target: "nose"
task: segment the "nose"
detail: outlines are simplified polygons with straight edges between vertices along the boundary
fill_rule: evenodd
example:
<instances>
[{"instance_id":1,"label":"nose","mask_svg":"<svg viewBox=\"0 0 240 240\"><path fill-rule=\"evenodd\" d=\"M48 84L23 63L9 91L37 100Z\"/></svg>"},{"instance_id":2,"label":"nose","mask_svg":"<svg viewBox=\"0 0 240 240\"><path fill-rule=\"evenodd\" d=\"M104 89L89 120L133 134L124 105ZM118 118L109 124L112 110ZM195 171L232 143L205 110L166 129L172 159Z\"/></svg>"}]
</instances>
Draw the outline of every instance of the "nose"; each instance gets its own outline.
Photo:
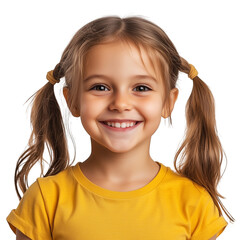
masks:
<instances>
[{"instance_id":1,"label":"nose","mask_svg":"<svg viewBox=\"0 0 240 240\"><path fill-rule=\"evenodd\" d=\"M133 109L132 108L132 104L130 102L130 95L129 97L126 93L120 92L116 92L113 96L113 97L109 105L109 110L114 111L112 110L116 110L120 112Z\"/></svg>"}]
</instances>

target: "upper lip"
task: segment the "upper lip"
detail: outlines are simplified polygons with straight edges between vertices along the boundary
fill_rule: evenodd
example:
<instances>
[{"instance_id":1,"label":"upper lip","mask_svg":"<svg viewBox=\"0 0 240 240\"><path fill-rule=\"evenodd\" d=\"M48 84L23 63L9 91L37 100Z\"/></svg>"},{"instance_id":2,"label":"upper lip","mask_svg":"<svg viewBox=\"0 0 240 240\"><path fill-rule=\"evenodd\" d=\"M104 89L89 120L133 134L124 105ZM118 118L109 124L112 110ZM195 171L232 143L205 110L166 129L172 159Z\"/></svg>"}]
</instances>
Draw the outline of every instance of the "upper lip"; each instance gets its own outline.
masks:
<instances>
[{"instance_id":1,"label":"upper lip","mask_svg":"<svg viewBox=\"0 0 240 240\"><path fill-rule=\"evenodd\" d=\"M107 119L109 120L99 121L102 122L121 122L119 123L124 122L137 122L140 120L126 119Z\"/></svg>"}]
</instances>

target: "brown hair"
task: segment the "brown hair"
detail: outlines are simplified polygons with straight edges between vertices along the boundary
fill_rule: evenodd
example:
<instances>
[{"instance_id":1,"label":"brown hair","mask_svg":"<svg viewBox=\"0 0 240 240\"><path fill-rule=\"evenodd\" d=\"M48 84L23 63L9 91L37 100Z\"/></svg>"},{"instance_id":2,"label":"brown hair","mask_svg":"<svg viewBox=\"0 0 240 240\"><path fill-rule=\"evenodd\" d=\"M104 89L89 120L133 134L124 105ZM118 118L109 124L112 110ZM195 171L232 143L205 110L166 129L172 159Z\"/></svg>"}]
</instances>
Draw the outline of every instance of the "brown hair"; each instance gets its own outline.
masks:
<instances>
[{"instance_id":1,"label":"brown hair","mask_svg":"<svg viewBox=\"0 0 240 240\"><path fill-rule=\"evenodd\" d=\"M134 44L141 55L140 47L143 47L147 52L157 77L163 81L164 95L164 103L169 108L169 94L171 89L175 88L178 77L179 71L189 74L190 68L189 64L184 58L180 57L175 47L164 31L158 26L146 19L137 16L133 17L121 18L117 16L107 16L95 20L87 24L77 31L65 49L61 57L60 61L53 70L53 75L57 80L65 76L66 86L69 90L68 99L68 104L69 108L78 111L78 104L80 81L83 77L84 71L84 65L87 53L93 46L117 40L119 40ZM210 194L219 211L222 216L221 207L230 220L234 222L234 219L228 212L218 197L225 198L217 192L217 186L221 177L221 165L224 152L217 134L215 118L215 112L214 99L210 90L206 84L198 76L193 79L193 89L186 106L186 114L187 124L185 133L185 139L176 154L174 161L174 167L179 174L188 178L205 188ZM69 156L66 135L62 117L60 109L55 97L52 84L48 82L34 94L33 104L31 114L32 132L28 143L29 147L19 158L16 166L15 175L15 186L19 199L21 199L17 185L18 183L23 193L28 189L28 176L29 172L35 163L40 161L41 171L41 175L43 175L43 155L45 143L47 147L50 155L50 166L44 177L56 174L65 169L69 166ZM176 163L177 159L181 152L183 153L178 167ZM172 124L171 113L169 116L170 124Z\"/></svg>"}]
</instances>

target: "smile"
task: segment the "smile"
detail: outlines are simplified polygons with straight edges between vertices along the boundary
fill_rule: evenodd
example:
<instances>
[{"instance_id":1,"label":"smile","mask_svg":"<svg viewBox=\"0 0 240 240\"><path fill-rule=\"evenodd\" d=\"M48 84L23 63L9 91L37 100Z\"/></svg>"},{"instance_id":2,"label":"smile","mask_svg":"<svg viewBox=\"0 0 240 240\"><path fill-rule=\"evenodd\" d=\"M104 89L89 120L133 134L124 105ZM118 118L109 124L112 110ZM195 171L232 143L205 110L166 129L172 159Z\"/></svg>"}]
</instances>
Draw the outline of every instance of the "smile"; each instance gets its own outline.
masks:
<instances>
[{"instance_id":1,"label":"smile","mask_svg":"<svg viewBox=\"0 0 240 240\"><path fill-rule=\"evenodd\" d=\"M142 121L130 122L107 122L104 121L100 122L102 125L108 129L115 131L128 131L133 129L137 127L141 122Z\"/></svg>"}]
</instances>

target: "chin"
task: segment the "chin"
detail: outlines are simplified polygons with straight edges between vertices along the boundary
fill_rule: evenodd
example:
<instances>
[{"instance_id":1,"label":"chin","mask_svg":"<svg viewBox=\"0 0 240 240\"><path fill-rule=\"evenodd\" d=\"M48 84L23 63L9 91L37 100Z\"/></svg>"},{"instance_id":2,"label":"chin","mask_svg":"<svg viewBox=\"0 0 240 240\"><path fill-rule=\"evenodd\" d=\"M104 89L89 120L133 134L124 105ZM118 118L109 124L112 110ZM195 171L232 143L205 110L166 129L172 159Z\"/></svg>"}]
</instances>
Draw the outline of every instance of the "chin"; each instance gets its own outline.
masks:
<instances>
[{"instance_id":1,"label":"chin","mask_svg":"<svg viewBox=\"0 0 240 240\"><path fill-rule=\"evenodd\" d=\"M129 144L128 146L123 145L125 146L121 145L116 145L118 146L104 146L105 148L114 153L123 153L128 152L133 148L129 148Z\"/></svg>"},{"instance_id":2,"label":"chin","mask_svg":"<svg viewBox=\"0 0 240 240\"><path fill-rule=\"evenodd\" d=\"M114 145L112 144L110 145L104 145L103 147L110 151L114 153L125 153L130 151L134 148L132 147L130 147L128 143L128 145L126 144L118 144Z\"/></svg>"}]
</instances>

